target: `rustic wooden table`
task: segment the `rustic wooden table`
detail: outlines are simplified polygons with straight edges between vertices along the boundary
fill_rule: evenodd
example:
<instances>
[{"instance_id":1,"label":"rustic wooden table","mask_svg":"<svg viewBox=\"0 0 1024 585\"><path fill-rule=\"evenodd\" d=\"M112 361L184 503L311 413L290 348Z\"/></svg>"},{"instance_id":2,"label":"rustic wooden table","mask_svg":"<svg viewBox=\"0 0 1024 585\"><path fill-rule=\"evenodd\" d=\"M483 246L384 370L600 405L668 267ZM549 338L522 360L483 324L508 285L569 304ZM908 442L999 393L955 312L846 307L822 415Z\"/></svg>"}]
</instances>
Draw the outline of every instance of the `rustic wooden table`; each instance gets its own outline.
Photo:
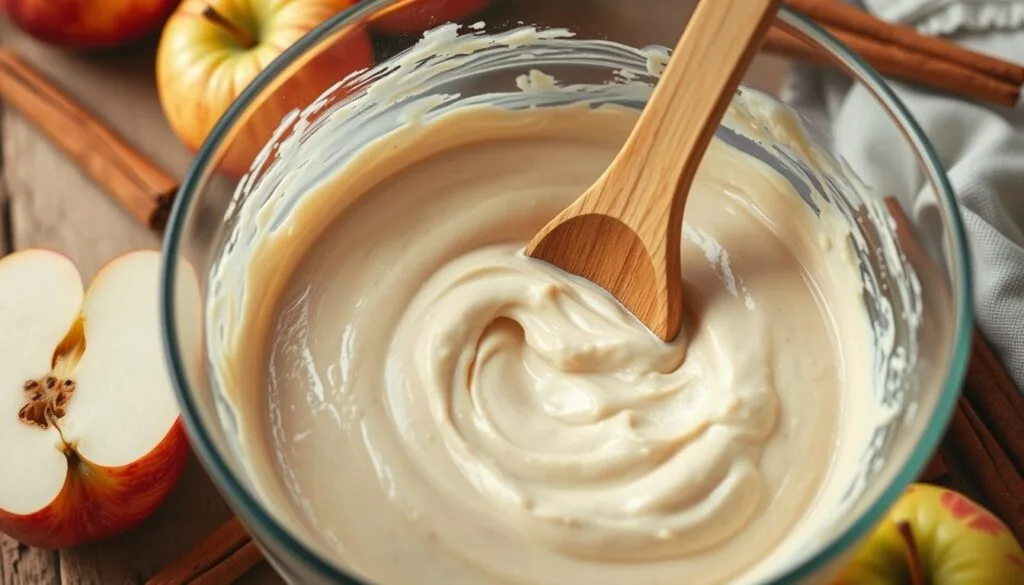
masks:
<instances>
[{"instance_id":1,"label":"rustic wooden table","mask_svg":"<svg viewBox=\"0 0 1024 585\"><path fill-rule=\"evenodd\" d=\"M160 237L135 221L17 111L4 107L0 121L2 145L0 203L0 254L28 247L48 247L65 253L76 262L86 282L110 259L128 250L160 247ZM195 544L231 516L229 509L194 457L184 476L164 506L139 527L117 538L60 552L32 549L0 534L0 585L113 585L142 583ZM175 138L159 110L153 72L155 41L125 50L103 54L77 54L37 43L4 23L0 25L0 44L14 48L21 56L173 176L182 177L192 156ZM646 18L650 26L663 26L669 39L677 29L673 19L652 19L611 0L604 3L628 27L638 18ZM770 90L777 86L784 62L761 58L749 83ZM242 584L282 583L264 562L242 577ZM678 0L664 0L667 12L685 12Z\"/></svg>"}]
</instances>

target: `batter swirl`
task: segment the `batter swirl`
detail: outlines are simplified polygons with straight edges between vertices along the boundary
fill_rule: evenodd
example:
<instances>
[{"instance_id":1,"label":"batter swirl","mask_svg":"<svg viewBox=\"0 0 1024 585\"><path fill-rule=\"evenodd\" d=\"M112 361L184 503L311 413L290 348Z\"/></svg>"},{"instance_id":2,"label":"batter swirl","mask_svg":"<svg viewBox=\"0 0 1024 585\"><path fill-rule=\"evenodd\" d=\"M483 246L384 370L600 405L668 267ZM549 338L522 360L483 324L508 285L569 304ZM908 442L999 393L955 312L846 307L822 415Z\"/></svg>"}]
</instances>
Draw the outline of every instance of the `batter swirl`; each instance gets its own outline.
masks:
<instances>
[{"instance_id":1,"label":"batter swirl","mask_svg":"<svg viewBox=\"0 0 1024 585\"><path fill-rule=\"evenodd\" d=\"M517 110L485 105L464 107L388 134L367 145L318 189L305 193L280 229L262 235L247 276L249 297L232 336L225 386L236 390L243 444L262 497L327 556L374 583L651 585L730 582L759 564L808 521L831 469L839 431L841 398L866 387L855 347L866 347L856 269L850 264L843 233L819 229L815 213L780 173L730 144L714 139L692 186L681 236L686 318L680 340L664 345L602 290L521 253L530 237L596 179L615 155L636 119L635 108L579 105Z\"/></svg>"},{"instance_id":2,"label":"batter swirl","mask_svg":"<svg viewBox=\"0 0 1024 585\"><path fill-rule=\"evenodd\" d=\"M437 458L449 458L465 480L501 510L506 522L568 555L609 560L657 559L688 554L716 546L743 528L762 502L764 486L758 466L761 447L775 427L778 407L771 371L771 342L764 343L763 322L755 312L738 336L722 311L705 315L693 338L666 346L605 293L542 262L522 257L513 246L495 246L472 252L443 267L421 291L394 334L387 375L391 409L408 447L434 481L457 492L463 482L435 472ZM736 364L729 354L745 356Z\"/></svg>"}]
</instances>

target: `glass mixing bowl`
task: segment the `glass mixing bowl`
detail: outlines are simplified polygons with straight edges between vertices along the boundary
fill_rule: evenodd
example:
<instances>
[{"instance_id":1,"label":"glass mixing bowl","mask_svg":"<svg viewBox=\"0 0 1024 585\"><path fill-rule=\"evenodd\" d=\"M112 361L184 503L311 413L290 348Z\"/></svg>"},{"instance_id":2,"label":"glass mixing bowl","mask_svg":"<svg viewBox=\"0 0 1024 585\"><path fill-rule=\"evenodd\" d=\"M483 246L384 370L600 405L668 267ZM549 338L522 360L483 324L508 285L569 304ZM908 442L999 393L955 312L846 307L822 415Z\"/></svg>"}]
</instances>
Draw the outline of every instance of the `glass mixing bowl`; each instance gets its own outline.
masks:
<instances>
[{"instance_id":1,"label":"glass mixing bowl","mask_svg":"<svg viewBox=\"0 0 1024 585\"><path fill-rule=\"evenodd\" d=\"M162 296L167 349L188 434L201 461L278 572L293 583L359 583L357 579L289 527L256 493L237 456L234 416L225 405L213 366L227 324L211 322L203 308L214 300L244 294L244 254L255 215L240 212L276 190L305 188L294 181L284 186L282 171L304 168L297 176L311 185L352 154L361 133L373 130L366 117L392 127L404 122L381 107L355 113L345 110L374 83L407 82L417 69L387 67L348 78L324 65L334 51L350 51L371 32L376 63L404 53L421 35L397 33L394 24L380 26L396 8L412 11L404 14L437 26L447 18L430 10L437 2L364 1L316 28L269 65L228 110L198 154L179 192L167 231ZM968 358L971 324L970 276L964 235L949 183L928 140L885 82L863 61L820 28L794 12L782 10L777 23L814 48L831 68L868 92L879 115L902 141L878 147L910 152L923 183L922 196L933 200L937 211L926 234L912 225L894 223L882 206L856 186L859 169L839 163L831 175L814 177L794 153L733 140L738 146L770 163L795 185L815 189L834 202L853 229L856 254L865 287L865 312L876 335L872 367L875 385L863 397L891 414L883 422L868 430L845 496L846 511L820 538L792 555L767 581L780 583L823 582L837 569L930 459L951 417ZM525 26L572 31L576 39L553 38L541 45L492 47L441 76L421 79L407 98L442 91L467 101L490 91L515 92L515 77L538 67L565 82L593 88L624 82L649 91L657 76L647 71L650 56L672 46L692 10L692 3L669 0L561 0L492 0L464 21L467 34L492 34ZM311 162L302 147L305 138L339 116L352 118L332 155ZM786 61L762 53L748 72L744 85L773 92ZM804 119L815 143L842 162L843 144L833 145L828 131ZM196 279L204 302L197 305L188 290ZM642 107L645 92L634 93L632 105ZM444 104L425 104L424 112Z\"/></svg>"}]
</instances>

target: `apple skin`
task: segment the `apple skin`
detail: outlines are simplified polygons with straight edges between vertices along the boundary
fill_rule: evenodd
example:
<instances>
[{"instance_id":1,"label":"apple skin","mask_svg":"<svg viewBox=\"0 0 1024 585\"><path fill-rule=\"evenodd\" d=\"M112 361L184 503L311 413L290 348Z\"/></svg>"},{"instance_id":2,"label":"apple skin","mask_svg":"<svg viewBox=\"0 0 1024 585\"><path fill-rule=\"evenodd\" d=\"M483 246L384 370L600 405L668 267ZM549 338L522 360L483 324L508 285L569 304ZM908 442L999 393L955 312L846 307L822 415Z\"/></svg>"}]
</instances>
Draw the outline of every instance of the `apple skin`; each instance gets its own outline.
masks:
<instances>
[{"instance_id":1,"label":"apple skin","mask_svg":"<svg viewBox=\"0 0 1024 585\"><path fill-rule=\"evenodd\" d=\"M308 32L335 14L352 6L356 0L293 0L286 2L271 0L184 0L166 23L158 48L156 67L158 93L165 116L178 138L193 152L198 150L222 115L251 81L275 58ZM372 45L367 31L349 31L348 36L314 56L280 83L267 100L254 104L240 117L234 133L224 141L229 145L217 162L218 170L237 176L246 172L255 157L268 141L286 114L294 109L304 107L352 71L370 67L373 62ZM202 13L210 5L228 21L237 25L263 16L255 46L245 47Z\"/></svg>"},{"instance_id":2,"label":"apple skin","mask_svg":"<svg viewBox=\"0 0 1024 585\"><path fill-rule=\"evenodd\" d=\"M444 23L460 21L483 9L490 2L487 0L410 0L403 3L399 3L374 19L373 28L380 33L393 36L416 35Z\"/></svg>"},{"instance_id":3,"label":"apple skin","mask_svg":"<svg viewBox=\"0 0 1024 585\"><path fill-rule=\"evenodd\" d=\"M34 37L46 43L78 48L107 48L132 43L157 31L174 9L179 0L0 0L0 7L17 27Z\"/></svg>"},{"instance_id":4,"label":"apple skin","mask_svg":"<svg viewBox=\"0 0 1024 585\"><path fill-rule=\"evenodd\" d=\"M914 484L909 487L835 580L833 585L891 585L911 583L906 541L897 526L903 521L909 524L919 552L925 582L931 585L1007 585L1024 582L1024 552L1007 526L994 515L963 495L948 489L928 484Z\"/></svg>"},{"instance_id":5,"label":"apple skin","mask_svg":"<svg viewBox=\"0 0 1024 585\"><path fill-rule=\"evenodd\" d=\"M69 460L68 474L60 494L45 508L27 515L14 515L0 509L0 531L25 544L42 549L66 549L88 542L111 537L133 528L151 515L164 501L183 473L191 452L180 417L161 442L143 458L128 465L117 467L98 466L73 456Z\"/></svg>"}]
</instances>

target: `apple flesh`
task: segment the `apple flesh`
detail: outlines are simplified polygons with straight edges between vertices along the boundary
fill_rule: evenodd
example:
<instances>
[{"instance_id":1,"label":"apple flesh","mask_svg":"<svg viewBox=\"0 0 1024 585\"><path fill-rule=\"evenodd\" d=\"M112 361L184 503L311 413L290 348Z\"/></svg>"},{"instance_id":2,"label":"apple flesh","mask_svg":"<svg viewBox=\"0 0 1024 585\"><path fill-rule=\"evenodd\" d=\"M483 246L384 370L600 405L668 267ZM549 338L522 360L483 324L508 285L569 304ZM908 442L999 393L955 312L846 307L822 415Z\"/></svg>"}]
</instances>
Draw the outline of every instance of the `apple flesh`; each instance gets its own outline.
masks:
<instances>
[{"instance_id":1,"label":"apple flesh","mask_svg":"<svg viewBox=\"0 0 1024 585\"><path fill-rule=\"evenodd\" d=\"M117 258L100 271L86 292L74 263L62 255L47 250L25 250L0 259L0 471L0 531L29 545L58 550L123 532L141 522L160 505L179 478L190 454L163 351L159 310L160 253L153 251L134 252Z\"/></svg>"},{"instance_id":2,"label":"apple flesh","mask_svg":"<svg viewBox=\"0 0 1024 585\"><path fill-rule=\"evenodd\" d=\"M442 24L461 21L480 11L488 4L488 0L408 0L396 4L374 19L373 29L383 34L398 36L407 35L417 35Z\"/></svg>"},{"instance_id":3,"label":"apple flesh","mask_svg":"<svg viewBox=\"0 0 1024 585\"><path fill-rule=\"evenodd\" d=\"M968 585L1024 583L1024 552L1007 526L990 512L961 494L945 488L928 484L914 484L909 487L833 583L837 585Z\"/></svg>"},{"instance_id":4,"label":"apple flesh","mask_svg":"<svg viewBox=\"0 0 1024 585\"><path fill-rule=\"evenodd\" d=\"M190 150L197 151L222 115L248 85L277 57L305 34L339 12L352 6L353 0L184 0L166 23L158 48L156 66L158 93L165 116L176 135ZM218 169L237 176L247 171L255 157L269 140L285 116L294 109L304 107L350 73L371 66L373 61L370 38L366 30L349 30L345 36L281 77L273 91L265 94L240 115L233 134L226 139L227 149L219 153Z\"/></svg>"},{"instance_id":5,"label":"apple flesh","mask_svg":"<svg viewBox=\"0 0 1024 585\"><path fill-rule=\"evenodd\" d=\"M172 12L179 0L0 0L0 7L17 27L38 39L48 43L79 48L101 48L118 46L134 42L156 31Z\"/></svg>"}]
</instances>

